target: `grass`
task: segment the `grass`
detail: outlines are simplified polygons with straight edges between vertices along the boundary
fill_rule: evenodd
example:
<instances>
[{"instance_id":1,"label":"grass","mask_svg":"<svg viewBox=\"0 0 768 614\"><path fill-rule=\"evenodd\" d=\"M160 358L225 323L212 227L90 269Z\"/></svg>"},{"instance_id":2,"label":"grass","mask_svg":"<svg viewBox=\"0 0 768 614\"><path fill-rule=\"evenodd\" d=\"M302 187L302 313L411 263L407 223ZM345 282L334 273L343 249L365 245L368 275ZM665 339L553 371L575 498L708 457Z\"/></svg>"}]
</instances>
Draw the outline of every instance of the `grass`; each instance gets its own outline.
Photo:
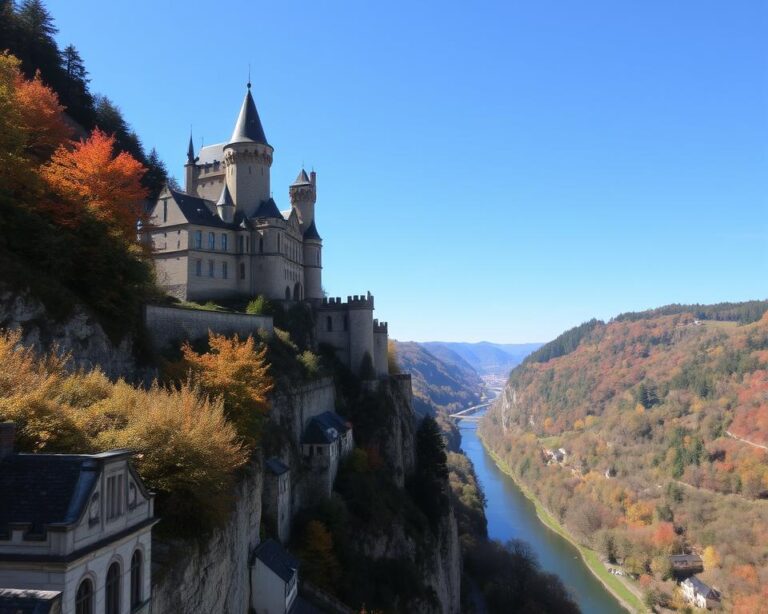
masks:
<instances>
[{"instance_id":1,"label":"grass","mask_svg":"<svg viewBox=\"0 0 768 614\"><path fill-rule=\"evenodd\" d=\"M597 552L576 542L555 517L551 515L525 484L519 481L509 466L494 452L487 447L481 437L484 447L491 456L499 468L513 480L523 493L534 505L538 516L542 523L568 541L578 549L583 560L589 569L614 597L619 601L622 606L631 611L644 612L648 611L642 601L620 578L609 573L607 569L600 559Z\"/></svg>"}]
</instances>

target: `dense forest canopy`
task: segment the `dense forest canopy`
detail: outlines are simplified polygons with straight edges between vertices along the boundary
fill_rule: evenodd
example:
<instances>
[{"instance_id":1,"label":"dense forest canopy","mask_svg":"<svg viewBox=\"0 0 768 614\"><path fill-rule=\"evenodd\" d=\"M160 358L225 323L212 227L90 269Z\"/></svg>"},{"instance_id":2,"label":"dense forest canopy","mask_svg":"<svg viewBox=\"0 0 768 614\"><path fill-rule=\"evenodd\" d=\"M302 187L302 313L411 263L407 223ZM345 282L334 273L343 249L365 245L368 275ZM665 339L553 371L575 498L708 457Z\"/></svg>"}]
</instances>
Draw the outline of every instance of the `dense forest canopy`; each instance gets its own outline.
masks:
<instances>
[{"instance_id":1,"label":"dense forest canopy","mask_svg":"<svg viewBox=\"0 0 768 614\"><path fill-rule=\"evenodd\" d=\"M752 612L767 597L768 565L765 550L768 516L768 301L703 306L674 305L636 314L625 314L605 324L594 320L563 335L536 359L527 361L511 373L505 395L480 426L484 438L581 542L599 551L611 564L620 564L640 578L652 601L675 605L676 594L666 557L672 552L691 551L707 554L703 579L723 590L726 606L741 612ZM561 460L550 453L561 448L566 452Z\"/></svg>"}]
</instances>

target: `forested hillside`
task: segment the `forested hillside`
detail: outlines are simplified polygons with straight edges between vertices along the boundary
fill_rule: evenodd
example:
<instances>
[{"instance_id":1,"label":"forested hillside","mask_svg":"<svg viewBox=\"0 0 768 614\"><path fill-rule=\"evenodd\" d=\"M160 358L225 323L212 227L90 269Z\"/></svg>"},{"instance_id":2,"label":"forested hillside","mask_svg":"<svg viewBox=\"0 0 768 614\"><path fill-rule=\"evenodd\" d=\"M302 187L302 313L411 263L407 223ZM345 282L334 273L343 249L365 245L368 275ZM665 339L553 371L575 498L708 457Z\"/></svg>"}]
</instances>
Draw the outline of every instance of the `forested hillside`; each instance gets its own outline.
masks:
<instances>
[{"instance_id":1,"label":"forested hillside","mask_svg":"<svg viewBox=\"0 0 768 614\"><path fill-rule=\"evenodd\" d=\"M709 306L674 305L649 312L625 314L606 324L595 320L570 331L533 354L511 373L505 393L479 427L485 441L580 542L599 551L612 564L621 564L637 577L650 602L682 606L670 577L667 554L689 550L703 554L705 570L701 578L723 591L724 606L739 612L757 612L768 597L768 531L768 372L768 301L755 302ZM550 453L562 447L565 456Z\"/></svg>"},{"instance_id":2,"label":"forested hillside","mask_svg":"<svg viewBox=\"0 0 768 614\"><path fill-rule=\"evenodd\" d=\"M522 362L527 355L541 346L541 343L509 344L498 344L487 342L470 343L462 342L426 342L421 344L429 351L442 358L440 352L450 352L453 356L457 356L481 375L506 373L514 367ZM444 360L450 363L452 359L448 356Z\"/></svg>"}]
</instances>

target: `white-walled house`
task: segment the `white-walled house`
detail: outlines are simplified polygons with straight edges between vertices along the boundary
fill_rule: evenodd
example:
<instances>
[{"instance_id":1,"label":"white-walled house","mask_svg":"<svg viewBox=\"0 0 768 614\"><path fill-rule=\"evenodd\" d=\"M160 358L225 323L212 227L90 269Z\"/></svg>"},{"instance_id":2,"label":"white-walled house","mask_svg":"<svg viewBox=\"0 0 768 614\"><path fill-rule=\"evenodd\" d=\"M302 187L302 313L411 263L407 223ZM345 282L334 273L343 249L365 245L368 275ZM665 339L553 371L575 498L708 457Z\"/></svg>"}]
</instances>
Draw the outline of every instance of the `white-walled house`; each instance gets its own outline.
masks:
<instances>
[{"instance_id":1,"label":"white-walled house","mask_svg":"<svg viewBox=\"0 0 768 614\"><path fill-rule=\"evenodd\" d=\"M293 557L274 539L267 539L259 545L253 553L251 580L252 608L258 614L284 614L291 611L297 598L298 592L298 561Z\"/></svg>"},{"instance_id":2,"label":"white-walled house","mask_svg":"<svg viewBox=\"0 0 768 614\"><path fill-rule=\"evenodd\" d=\"M291 483L290 468L277 457L273 457L265 460L265 477L263 495L263 517L269 528L281 543L286 544L290 536L290 530L292 517L291 500Z\"/></svg>"},{"instance_id":3,"label":"white-walled house","mask_svg":"<svg viewBox=\"0 0 768 614\"><path fill-rule=\"evenodd\" d=\"M131 450L114 450L98 454L13 454L14 424L3 422L0 426L0 510L0 589L25 589L60 592L62 614L120 614L149 613L151 597L151 530L156 521L153 512L153 495L147 491L131 464Z\"/></svg>"},{"instance_id":4,"label":"white-walled house","mask_svg":"<svg viewBox=\"0 0 768 614\"><path fill-rule=\"evenodd\" d=\"M709 609L719 605L721 596L719 592L694 576L692 576L681 583L681 586L684 598L690 603L699 608L705 609Z\"/></svg>"}]
</instances>

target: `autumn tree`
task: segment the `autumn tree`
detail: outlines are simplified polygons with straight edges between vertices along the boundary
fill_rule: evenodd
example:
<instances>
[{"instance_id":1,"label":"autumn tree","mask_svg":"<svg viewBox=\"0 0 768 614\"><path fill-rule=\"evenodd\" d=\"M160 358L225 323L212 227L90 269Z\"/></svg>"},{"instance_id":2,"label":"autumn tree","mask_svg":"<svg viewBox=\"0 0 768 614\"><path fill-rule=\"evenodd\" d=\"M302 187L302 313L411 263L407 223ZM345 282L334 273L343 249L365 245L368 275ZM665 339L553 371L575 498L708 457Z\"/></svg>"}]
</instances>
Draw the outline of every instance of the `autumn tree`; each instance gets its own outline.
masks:
<instances>
[{"instance_id":1,"label":"autumn tree","mask_svg":"<svg viewBox=\"0 0 768 614\"><path fill-rule=\"evenodd\" d=\"M702 560L704 565L704 569L708 571L712 570L720 566L720 557L718 553L715 548L711 544L704 549L702 556Z\"/></svg>"},{"instance_id":2,"label":"autumn tree","mask_svg":"<svg viewBox=\"0 0 768 614\"><path fill-rule=\"evenodd\" d=\"M46 160L53 152L70 138L72 130L66 123L63 115L64 107L60 105L57 94L43 83L38 70L32 80L27 80L19 73L16 78L15 94L19 112L20 127L24 131L26 138L25 148L28 154L38 161Z\"/></svg>"},{"instance_id":3,"label":"autumn tree","mask_svg":"<svg viewBox=\"0 0 768 614\"><path fill-rule=\"evenodd\" d=\"M197 353L188 342L182 346L183 361L174 366L177 374L180 369L189 374L206 394L223 397L226 415L236 426L240 435L253 444L258 437L262 422L268 411L268 395L274 384L269 372L269 365L266 360L267 346L258 347L252 335L243 341L236 335L230 338L209 332L209 352Z\"/></svg>"},{"instance_id":4,"label":"autumn tree","mask_svg":"<svg viewBox=\"0 0 768 614\"><path fill-rule=\"evenodd\" d=\"M42 168L42 175L52 190L70 202L82 202L90 213L97 219L111 224L117 235L129 240L135 237L136 222L142 214L141 203L148 193L140 181L146 169L128 153L124 152L114 155L115 138L96 129L89 138L76 143L72 149L61 145L55 152L50 162Z\"/></svg>"},{"instance_id":5,"label":"autumn tree","mask_svg":"<svg viewBox=\"0 0 768 614\"><path fill-rule=\"evenodd\" d=\"M302 567L302 574L311 582L323 588L333 589L340 575L340 568L339 563L334 552L333 539L330 532L323 523L317 520L311 520L307 525L304 532L301 551Z\"/></svg>"}]
</instances>

